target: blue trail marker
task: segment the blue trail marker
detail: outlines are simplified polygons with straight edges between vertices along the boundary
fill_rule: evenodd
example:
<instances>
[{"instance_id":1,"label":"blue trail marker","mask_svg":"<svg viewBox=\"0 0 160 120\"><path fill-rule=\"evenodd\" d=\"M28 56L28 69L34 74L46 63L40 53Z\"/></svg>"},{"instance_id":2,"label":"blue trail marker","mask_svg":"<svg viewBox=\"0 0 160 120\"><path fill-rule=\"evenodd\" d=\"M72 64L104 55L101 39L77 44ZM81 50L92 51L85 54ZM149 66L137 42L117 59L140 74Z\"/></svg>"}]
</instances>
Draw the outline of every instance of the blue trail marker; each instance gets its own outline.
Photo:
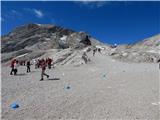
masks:
<instances>
[{"instance_id":1,"label":"blue trail marker","mask_svg":"<svg viewBox=\"0 0 160 120\"><path fill-rule=\"evenodd\" d=\"M13 109L15 109L19 108L19 105L17 103L13 103L13 105L12 103L10 107Z\"/></svg>"}]
</instances>

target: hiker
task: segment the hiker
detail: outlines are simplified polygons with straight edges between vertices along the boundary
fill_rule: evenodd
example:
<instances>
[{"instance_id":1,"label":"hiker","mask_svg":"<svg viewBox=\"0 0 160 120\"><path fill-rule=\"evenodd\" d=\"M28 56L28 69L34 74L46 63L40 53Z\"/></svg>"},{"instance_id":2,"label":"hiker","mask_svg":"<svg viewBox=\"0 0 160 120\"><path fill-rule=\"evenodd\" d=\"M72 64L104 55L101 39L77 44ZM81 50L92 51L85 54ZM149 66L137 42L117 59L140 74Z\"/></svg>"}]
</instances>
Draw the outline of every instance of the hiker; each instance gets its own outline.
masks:
<instances>
[{"instance_id":1,"label":"hiker","mask_svg":"<svg viewBox=\"0 0 160 120\"><path fill-rule=\"evenodd\" d=\"M48 65L48 69L52 69L51 68L52 59L50 58L48 58L48 63L47 61Z\"/></svg>"},{"instance_id":2,"label":"hiker","mask_svg":"<svg viewBox=\"0 0 160 120\"><path fill-rule=\"evenodd\" d=\"M10 65L11 69L10 75L13 75L14 69L14 64L16 61L16 59L13 59L11 62L11 67Z\"/></svg>"},{"instance_id":3,"label":"hiker","mask_svg":"<svg viewBox=\"0 0 160 120\"><path fill-rule=\"evenodd\" d=\"M14 75L17 75L18 69L17 70L18 65L18 61L16 60L15 59L14 66Z\"/></svg>"},{"instance_id":4,"label":"hiker","mask_svg":"<svg viewBox=\"0 0 160 120\"><path fill-rule=\"evenodd\" d=\"M30 61L27 61L27 65L26 63L27 69L27 73L32 71L30 69L31 64Z\"/></svg>"},{"instance_id":5,"label":"hiker","mask_svg":"<svg viewBox=\"0 0 160 120\"><path fill-rule=\"evenodd\" d=\"M85 62L85 64L86 64L88 60L87 59L87 55L85 51L82 56L82 58Z\"/></svg>"},{"instance_id":6,"label":"hiker","mask_svg":"<svg viewBox=\"0 0 160 120\"><path fill-rule=\"evenodd\" d=\"M38 61L34 59L35 70L36 69L38 68Z\"/></svg>"},{"instance_id":7,"label":"hiker","mask_svg":"<svg viewBox=\"0 0 160 120\"><path fill-rule=\"evenodd\" d=\"M41 73L41 77L40 81L44 80L43 79L44 74L48 79L49 77L50 76L45 73L46 67L46 63L44 59L42 59L41 62L41 69L42 69Z\"/></svg>"},{"instance_id":8,"label":"hiker","mask_svg":"<svg viewBox=\"0 0 160 120\"><path fill-rule=\"evenodd\" d=\"M95 55L96 51L96 49L94 49L93 52L93 57Z\"/></svg>"},{"instance_id":9,"label":"hiker","mask_svg":"<svg viewBox=\"0 0 160 120\"><path fill-rule=\"evenodd\" d=\"M98 52L101 53L101 49L99 48L98 47Z\"/></svg>"}]
</instances>

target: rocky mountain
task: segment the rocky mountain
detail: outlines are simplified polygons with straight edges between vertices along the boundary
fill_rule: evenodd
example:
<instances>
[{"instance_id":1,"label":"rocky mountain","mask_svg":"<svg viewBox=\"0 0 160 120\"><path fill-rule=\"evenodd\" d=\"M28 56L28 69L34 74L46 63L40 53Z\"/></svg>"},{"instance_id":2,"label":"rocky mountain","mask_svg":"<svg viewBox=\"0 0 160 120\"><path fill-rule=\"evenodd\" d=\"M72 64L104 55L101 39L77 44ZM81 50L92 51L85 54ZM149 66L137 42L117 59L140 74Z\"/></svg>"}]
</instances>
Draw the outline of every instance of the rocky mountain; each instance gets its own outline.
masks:
<instances>
[{"instance_id":1,"label":"rocky mountain","mask_svg":"<svg viewBox=\"0 0 160 120\"><path fill-rule=\"evenodd\" d=\"M134 44L128 45L121 45L117 47L118 48L112 50L111 54L110 54L113 58L118 59L122 61L133 62L158 62L160 59L160 34L156 35L141 41Z\"/></svg>"},{"instance_id":2,"label":"rocky mountain","mask_svg":"<svg viewBox=\"0 0 160 120\"><path fill-rule=\"evenodd\" d=\"M2 57L1 62L6 62L12 59L12 58L23 59L27 60L28 59L32 60L32 59L36 58L47 57L51 57L54 59L54 63L62 65L72 64L77 65L84 64L84 61L82 59L82 55L84 51L89 52L94 49L97 48L101 49L101 54L112 57L114 59L119 60L125 62L156 62L160 61L160 34L154 36L146 39L134 44L128 45L119 45L116 47L112 47L112 46L108 44L104 44L95 39L85 32L78 32L58 26L54 25L38 24L29 24L18 27L7 35L3 36L2 35L1 43L1 47Z\"/></svg>"},{"instance_id":3,"label":"rocky mountain","mask_svg":"<svg viewBox=\"0 0 160 120\"><path fill-rule=\"evenodd\" d=\"M71 47L73 48L78 47L76 48L85 46L85 44L83 44L85 40L87 33L83 32L76 32L72 30L68 29L53 25L49 25L33 24L29 24L25 25L18 27L7 35L6 36L2 36L2 53L10 52L19 50L23 49L30 50L38 50L57 49L63 49ZM93 43L94 45L95 41L92 41ZM98 42L97 40L96 42Z\"/></svg>"},{"instance_id":4,"label":"rocky mountain","mask_svg":"<svg viewBox=\"0 0 160 120\"><path fill-rule=\"evenodd\" d=\"M1 41L2 62L5 62L13 58L13 57L29 55L33 57L29 57L31 58L38 57L44 54L47 50L54 49L65 49L69 48L76 49L82 49L88 46L94 46L98 44L103 44L93 38L85 32L76 32L70 29L67 29L59 26L44 24L28 24L18 27L8 34L9 35L2 36Z\"/></svg>"}]
</instances>

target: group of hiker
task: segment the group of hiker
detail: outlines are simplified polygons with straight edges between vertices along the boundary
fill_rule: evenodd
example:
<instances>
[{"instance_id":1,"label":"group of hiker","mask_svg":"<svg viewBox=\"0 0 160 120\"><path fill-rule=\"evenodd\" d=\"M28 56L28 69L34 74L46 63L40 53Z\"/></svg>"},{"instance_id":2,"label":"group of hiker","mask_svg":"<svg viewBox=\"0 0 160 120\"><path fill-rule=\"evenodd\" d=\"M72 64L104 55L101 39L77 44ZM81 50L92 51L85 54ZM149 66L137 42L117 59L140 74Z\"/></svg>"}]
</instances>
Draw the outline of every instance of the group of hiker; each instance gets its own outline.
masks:
<instances>
[{"instance_id":1,"label":"group of hiker","mask_svg":"<svg viewBox=\"0 0 160 120\"><path fill-rule=\"evenodd\" d=\"M40 59L34 60L35 69L40 68L41 68L41 77L40 81L44 80L43 79L43 76L47 76L45 77L49 78L49 74L48 76L45 72L47 66L49 70L50 69L51 69L52 64L53 60L51 58L47 58L45 59L44 58ZM27 73L31 72L31 66L32 64L30 60L26 61L25 60L21 60L13 59L11 62L11 67L10 65L11 69L10 75L17 75L18 69L18 67L19 65L26 66L26 71Z\"/></svg>"},{"instance_id":2,"label":"group of hiker","mask_svg":"<svg viewBox=\"0 0 160 120\"><path fill-rule=\"evenodd\" d=\"M41 64L44 60L47 65L49 70L50 68L51 70L52 61L54 61L50 58L43 59L42 57L42 59L34 60L35 68L36 69L41 67Z\"/></svg>"},{"instance_id":3,"label":"group of hiker","mask_svg":"<svg viewBox=\"0 0 160 120\"><path fill-rule=\"evenodd\" d=\"M52 59L48 57L49 58L43 59L45 58L39 59L34 59L32 63L30 60L21 60L13 59L11 62L11 70L10 75L17 75L18 70L18 66L20 65L22 66L26 66L26 72L29 73L31 72L31 65L35 64L33 65L35 65L35 69L41 68L41 79L39 80L43 80L43 76L47 76L45 77L49 78L49 75L45 73L46 67L48 67L48 69L52 69L51 68L53 61L53 59ZM82 55L82 58L84 61L86 65L88 62L89 61L91 61L89 57L87 55L85 51ZM94 57L96 52L97 52L101 53L101 49L100 48L96 48L94 49L93 50L93 55Z\"/></svg>"}]
</instances>

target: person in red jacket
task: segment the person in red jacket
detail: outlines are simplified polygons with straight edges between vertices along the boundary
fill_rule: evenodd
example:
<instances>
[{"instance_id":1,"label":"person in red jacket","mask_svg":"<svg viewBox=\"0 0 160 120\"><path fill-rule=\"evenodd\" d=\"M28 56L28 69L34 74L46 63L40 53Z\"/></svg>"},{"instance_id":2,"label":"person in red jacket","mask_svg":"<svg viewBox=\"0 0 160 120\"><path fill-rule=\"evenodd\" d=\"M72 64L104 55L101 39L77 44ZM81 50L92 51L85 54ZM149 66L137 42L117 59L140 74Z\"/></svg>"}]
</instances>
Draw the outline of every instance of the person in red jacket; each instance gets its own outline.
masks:
<instances>
[{"instance_id":1,"label":"person in red jacket","mask_svg":"<svg viewBox=\"0 0 160 120\"><path fill-rule=\"evenodd\" d=\"M10 65L11 69L10 75L13 75L15 62L16 62L16 59L13 59L11 62L11 67Z\"/></svg>"},{"instance_id":2,"label":"person in red jacket","mask_svg":"<svg viewBox=\"0 0 160 120\"><path fill-rule=\"evenodd\" d=\"M44 80L43 79L44 74L47 78L49 78L49 74L48 76L45 72L47 64L43 58L41 61L41 69L42 69L41 73L41 77L40 81Z\"/></svg>"}]
</instances>

